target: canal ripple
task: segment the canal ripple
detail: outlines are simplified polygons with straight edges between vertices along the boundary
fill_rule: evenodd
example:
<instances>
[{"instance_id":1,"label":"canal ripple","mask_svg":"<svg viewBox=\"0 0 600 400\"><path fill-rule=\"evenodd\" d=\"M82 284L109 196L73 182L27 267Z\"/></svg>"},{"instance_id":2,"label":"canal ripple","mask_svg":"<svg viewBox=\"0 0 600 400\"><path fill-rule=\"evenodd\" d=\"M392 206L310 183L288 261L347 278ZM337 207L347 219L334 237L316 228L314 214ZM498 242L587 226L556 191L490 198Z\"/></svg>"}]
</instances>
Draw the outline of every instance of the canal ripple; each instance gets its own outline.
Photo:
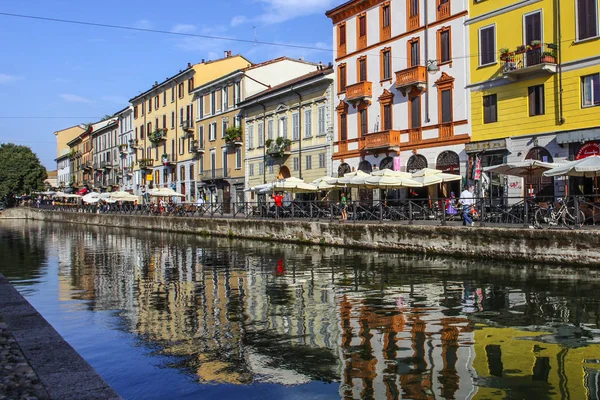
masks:
<instances>
[{"instance_id":1,"label":"canal ripple","mask_svg":"<svg viewBox=\"0 0 600 400\"><path fill-rule=\"evenodd\" d=\"M594 270L437 258L278 243L212 239L184 235L35 222L0 221L0 269L54 327L125 399L173 398L316 399L393 399L598 398L600 379L599 273Z\"/></svg>"}]
</instances>

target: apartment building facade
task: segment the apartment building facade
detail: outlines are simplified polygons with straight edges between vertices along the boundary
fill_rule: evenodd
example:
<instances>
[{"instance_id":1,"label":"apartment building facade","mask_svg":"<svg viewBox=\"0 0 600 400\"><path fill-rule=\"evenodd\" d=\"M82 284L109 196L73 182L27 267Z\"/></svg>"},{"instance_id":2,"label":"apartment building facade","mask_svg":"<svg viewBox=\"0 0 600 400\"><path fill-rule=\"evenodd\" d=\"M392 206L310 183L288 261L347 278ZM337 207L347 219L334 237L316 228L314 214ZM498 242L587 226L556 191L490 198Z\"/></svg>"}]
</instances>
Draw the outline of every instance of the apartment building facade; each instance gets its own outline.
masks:
<instances>
[{"instance_id":1,"label":"apartment building facade","mask_svg":"<svg viewBox=\"0 0 600 400\"><path fill-rule=\"evenodd\" d=\"M231 202L243 202L245 198L244 190L246 186L245 160L248 146L243 143L248 139L243 122L246 113L239 108L246 99L296 77L316 70L316 64L285 57L281 57L234 71L198 88L195 93L197 115L198 151L199 158L198 171L199 175L198 190L207 202L222 202L226 211L229 209Z\"/></svg>"},{"instance_id":2,"label":"apartment building facade","mask_svg":"<svg viewBox=\"0 0 600 400\"><path fill-rule=\"evenodd\" d=\"M597 117L600 104L599 0L576 0L568 2L554 0L520 1L501 0L471 3L470 17L466 22L471 35L470 54L478 55L470 58L470 81L473 133L473 142L467 146L471 168L469 175L475 178L484 177L479 167L529 159L553 162L569 159L576 159L599 153L600 123ZM567 193L566 182L561 178L527 178L505 177L492 175L490 191L494 196L562 196ZM570 194L592 193L592 180L574 178L570 180Z\"/></svg>"},{"instance_id":3,"label":"apartment building facade","mask_svg":"<svg viewBox=\"0 0 600 400\"><path fill-rule=\"evenodd\" d=\"M245 122L246 142L246 185L250 187L294 176L309 182L324 176L331 176L332 172L333 114L334 102L334 71L332 66L326 67L318 65L315 70L249 97L242 104L246 118ZM253 192L247 194L247 201L257 200Z\"/></svg>"},{"instance_id":4,"label":"apartment building facade","mask_svg":"<svg viewBox=\"0 0 600 400\"><path fill-rule=\"evenodd\" d=\"M67 143L69 147L69 161L70 159L69 169L71 173L71 177L70 181L71 185L74 189L85 187L91 188L93 185L93 150L91 138L92 124L87 124L82 133Z\"/></svg>"},{"instance_id":5,"label":"apartment building facade","mask_svg":"<svg viewBox=\"0 0 600 400\"><path fill-rule=\"evenodd\" d=\"M85 131L85 125L76 125L65 129L54 132L57 144L57 157L55 161L57 164L57 184L61 187L67 187L71 181L71 158L76 155L71 153L71 149L68 143L75 139Z\"/></svg>"},{"instance_id":6,"label":"apartment building facade","mask_svg":"<svg viewBox=\"0 0 600 400\"><path fill-rule=\"evenodd\" d=\"M440 169L448 173L465 174L467 158L463 145L470 140L469 97L464 89L468 75L468 35L464 23L467 17L466 2L451 2L447 0L359 0L345 3L325 13L333 21L337 97L334 124L334 170L339 175L355 170L367 172L380 168L414 171L427 167Z\"/></svg>"},{"instance_id":7,"label":"apartment building facade","mask_svg":"<svg viewBox=\"0 0 600 400\"><path fill-rule=\"evenodd\" d=\"M133 106L128 106L114 114L118 125L118 135L117 140L119 156L119 173L118 175L120 190L134 193L135 187L133 176L133 172L135 164L135 151L134 147L135 135L133 121Z\"/></svg>"},{"instance_id":8,"label":"apartment building facade","mask_svg":"<svg viewBox=\"0 0 600 400\"><path fill-rule=\"evenodd\" d=\"M94 179L93 186L97 191L113 191L119 186L120 170L118 142L118 118L113 117L96 123L92 125L91 139L93 143L93 175Z\"/></svg>"},{"instance_id":9,"label":"apartment building facade","mask_svg":"<svg viewBox=\"0 0 600 400\"><path fill-rule=\"evenodd\" d=\"M160 83L156 82L151 88L130 100L133 110L135 143L137 161L133 175L136 194L140 194L151 187L169 187L185 195L185 200L189 201L195 199L195 186L187 184L189 172L197 162L196 152L189 150L195 135L194 126L194 115L193 92L196 87L217 78L225 73L252 65L245 57L226 52L225 57L214 61L204 61L193 65L189 63L184 70Z\"/></svg>"}]
</instances>

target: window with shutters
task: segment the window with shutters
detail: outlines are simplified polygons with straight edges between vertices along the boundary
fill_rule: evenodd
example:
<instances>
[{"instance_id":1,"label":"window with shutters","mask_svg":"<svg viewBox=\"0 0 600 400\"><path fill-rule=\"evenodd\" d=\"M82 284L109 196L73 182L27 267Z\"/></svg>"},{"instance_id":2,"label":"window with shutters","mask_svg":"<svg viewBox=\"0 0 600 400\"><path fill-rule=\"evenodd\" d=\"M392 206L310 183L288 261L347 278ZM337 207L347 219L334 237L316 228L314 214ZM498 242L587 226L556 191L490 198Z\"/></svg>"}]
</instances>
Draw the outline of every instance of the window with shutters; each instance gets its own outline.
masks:
<instances>
[{"instance_id":1,"label":"window with shutters","mask_svg":"<svg viewBox=\"0 0 600 400\"><path fill-rule=\"evenodd\" d=\"M175 100L175 87L174 85L171 89L171 102L174 102Z\"/></svg>"},{"instance_id":2,"label":"window with shutters","mask_svg":"<svg viewBox=\"0 0 600 400\"><path fill-rule=\"evenodd\" d=\"M204 147L204 126L202 125L200 125L198 131L199 132L198 139L198 147L201 149L205 148Z\"/></svg>"},{"instance_id":3,"label":"window with shutters","mask_svg":"<svg viewBox=\"0 0 600 400\"><path fill-rule=\"evenodd\" d=\"M410 105L409 112L410 110L410 128L412 129L421 128L421 95L417 95L412 97L409 99Z\"/></svg>"},{"instance_id":4,"label":"window with shutters","mask_svg":"<svg viewBox=\"0 0 600 400\"><path fill-rule=\"evenodd\" d=\"M184 84L183 82L179 84L178 89L178 94L179 98L183 98L184 96Z\"/></svg>"},{"instance_id":5,"label":"window with shutters","mask_svg":"<svg viewBox=\"0 0 600 400\"><path fill-rule=\"evenodd\" d=\"M254 164L249 164L249 176L254 176Z\"/></svg>"},{"instance_id":6,"label":"window with shutters","mask_svg":"<svg viewBox=\"0 0 600 400\"><path fill-rule=\"evenodd\" d=\"M211 104L211 115L214 115L216 112L216 91L212 91L210 95L211 99L210 98Z\"/></svg>"},{"instance_id":7,"label":"window with shutters","mask_svg":"<svg viewBox=\"0 0 600 400\"><path fill-rule=\"evenodd\" d=\"M299 159L298 157L294 157L293 160L293 169L294 171L298 171L299 169Z\"/></svg>"},{"instance_id":8,"label":"window with shutters","mask_svg":"<svg viewBox=\"0 0 600 400\"><path fill-rule=\"evenodd\" d=\"M437 53L438 57L438 63L441 64L448 63L452 61L451 56L451 27L443 27L437 31L438 36L437 37L438 40L437 45L438 49Z\"/></svg>"},{"instance_id":9,"label":"window with shutters","mask_svg":"<svg viewBox=\"0 0 600 400\"><path fill-rule=\"evenodd\" d=\"M145 129L143 125L141 126L140 127L140 140L143 140L144 138L145 133Z\"/></svg>"},{"instance_id":10,"label":"window with shutters","mask_svg":"<svg viewBox=\"0 0 600 400\"><path fill-rule=\"evenodd\" d=\"M529 116L536 116L545 114L545 107L544 84L528 87Z\"/></svg>"},{"instance_id":11,"label":"window with shutters","mask_svg":"<svg viewBox=\"0 0 600 400\"><path fill-rule=\"evenodd\" d=\"M367 22L366 13L361 13L357 18L357 49L364 49L367 45Z\"/></svg>"},{"instance_id":12,"label":"window with shutters","mask_svg":"<svg viewBox=\"0 0 600 400\"><path fill-rule=\"evenodd\" d=\"M318 133L316 133L320 136L325 135L327 130L326 113L326 107L321 105L318 109Z\"/></svg>"},{"instance_id":13,"label":"window with shutters","mask_svg":"<svg viewBox=\"0 0 600 400\"><path fill-rule=\"evenodd\" d=\"M182 124L184 120L184 109L182 106L179 111L180 111L179 114L179 124L177 125L182 126Z\"/></svg>"},{"instance_id":14,"label":"window with shutters","mask_svg":"<svg viewBox=\"0 0 600 400\"><path fill-rule=\"evenodd\" d=\"M228 150L225 146L225 148L222 148L222 164L224 176L227 177L227 170L229 166L228 163Z\"/></svg>"},{"instance_id":15,"label":"window with shutters","mask_svg":"<svg viewBox=\"0 0 600 400\"><path fill-rule=\"evenodd\" d=\"M274 131L273 126L274 122L272 119L267 122L267 139L269 140L273 140L274 138Z\"/></svg>"},{"instance_id":16,"label":"window with shutters","mask_svg":"<svg viewBox=\"0 0 600 400\"><path fill-rule=\"evenodd\" d=\"M285 117L280 117L279 120L278 132L278 136L287 139L288 137L288 133L287 118Z\"/></svg>"},{"instance_id":17,"label":"window with shutters","mask_svg":"<svg viewBox=\"0 0 600 400\"><path fill-rule=\"evenodd\" d=\"M254 147L254 126L252 125L248 125L247 128L247 141L248 149L253 149Z\"/></svg>"},{"instance_id":18,"label":"window with shutters","mask_svg":"<svg viewBox=\"0 0 600 400\"><path fill-rule=\"evenodd\" d=\"M380 6L380 41L388 40L391 36L391 21L390 6L390 2L388 1Z\"/></svg>"},{"instance_id":19,"label":"window with shutters","mask_svg":"<svg viewBox=\"0 0 600 400\"><path fill-rule=\"evenodd\" d=\"M358 112L359 117L360 137L365 137L368 133L368 118L367 109L365 105L364 108L359 109L359 114Z\"/></svg>"},{"instance_id":20,"label":"window with shutters","mask_svg":"<svg viewBox=\"0 0 600 400\"><path fill-rule=\"evenodd\" d=\"M215 122L208 124L209 132L209 141L212 141L216 140L216 133L217 127L216 122Z\"/></svg>"},{"instance_id":21,"label":"window with shutters","mask_svg":"<svg viewBox=\"0 0 600 400\"><path fill-rule=\"evenodd\" d=\"M341 93L346 92L347 80L346 64L340 64L338 67L338 92Z\"/></svg>"},{"instance_id":22,"label":"window with shutters","mask_svg":"<svg viewBox=\"0 0 600 400\"><path fill-rule=\"evenodd\" d=\"M589 75L581 78L582 107L600 106L600 73Z\"/></svg>"},{"instance_id":23,"label":"window with shutters","mask_svg":"<svg viewBox=\"0 0 600 400\"><path fill-rule=\"evenodd\" d=\"M312 157L311 155L307 155L305 159L305 169L308 170L312 169Z\"/></svg>"},{"instance_id":24,"label":"window with shutters","mask_svg":"<svg viewBox=\"0 0 600 400\"><path fill-rule=\"evenodd\" d=\"M391 48L388 47L381 50L380 61L381 65L380 74L380 80L382 81L391 80L392 76L391 68Z\"/></svg>"},{"instance_id":25,"label":"window with shutters","mask_svg":"<svg viewBox=\"0 0 600 400\"><path fill-rule=\"evenodd\" d=\"M345 55L346 55L346 43L347 39L346 30L346 26L345 22L338 25L337 34L338 34L337 41L337 57L341 57Z\"/></svg>"},{"instance_id":26,"label":"window with shutters","mask_svg":"<svg viewBox=\"0 0 600 400\"><path fill-rule=\"evenodd\" d=\"M300 134L299 117L299 113L296 113L292 114L292 140L296 141L300 139Z\"/></svg>"},{"instance_id":27,"label":"window with shutters","mask_svg":"<svg viewBox=\"0 0 600 400\"><path fill-rule=\"evenodd\" d=\"M222 111L227 111L228 109L229 104L228 103L228 89L227 87L223 87L221 93L222 107Z\"/></svg>"},{"instance_id":28,"label":"window with shutters","mask_svg":"<svg viewBox=\"0 0 600 400\"><path fill-rule=\"evenodd\" d=\"M306 109L304 113L304 125L305 133L304 138L308 138L312 137L312 109Z\"/></svg>"},{"instance_id":29,"label":"window with shutters","mask_svg":"<svg viewBox=\"0 0 600 400\"><path fill-rule=\"evenodd\" d=\"M192 77L188 79L188 93L191 93L194 89L194 78Z\"/></svg>"},{"instance_id":30,"label":"window with shutters","mask_svg":"<svg viewBox=\"0 0 600 400\"><path fill-rule=\"evenodd\" d=\"M599 14L598 9L598 0L576 0L577 14L576 13L577 25L577 40L582 40L598 36L598 18Z\"/></svg>"},{"instance_id":31,"label":"window with shutters","mask_svg":"<svg viewBox=\"0 0 600 400\"><path fill-rule=\"evenodd\" d=\"M145 101L142 101L141 104L141 115L144 115L145 113Z\"/></svg>"},{"instance_id":32,"label":"window with shutters","mask_svg":"<svg viewBox=\"0 0 600 400\"><path fill-rule=\"evenodd\" d=\"M185 150L185 138L181 138L181 136L178 141L178 145L179 155L183 155Z\"/></svg>"},{"instance_id":33,"label":"window with shutters","mask_svg":"<svg viewBox=\"0 0 600 400\"><path fill-rule=\"evenodd\" d=\"M163 122L162 120L163 129L167 129L168 128L167 123L167 116L165 113L162 118Z\"/></svg>"},{"instance_id":34,"label":"window with shutters","mask_svg":"<svg viewBox=\"0 0 600 400\"><path fill-rule=\"evenodd\" d=\"M204 96L200 95L197 101L198 118L201 119L204 117Z\"/></svg>"},{"instance_id":35,"label":"window with shutters","mask_svg":"<svg viewBox=\"0 0 600 400\"><path fill-rule=\"evenodd\" d=\"M419 38L414 38L408 41L408 66L411 67L419 66L420 64L420 45Z\"/></svg>"},{"instance_id":36,"label":"window with shutters","mask_svg":"<svg viewBox=\"0 0 600 400\"><path fill-rule=\"evenodd\" d=\"M357 61L357 70L358 74L357 79L358 82L363 82L367 81L367 57L365 56L361 56Z\"/></svg>"},{"instance_id":37,"label":"window with shutters","mask_svg":"<svg viewBox=\"0 0 600 400\"><path fill-rule=\"evenodd\" d=\"M490 65L496 63L496 46L495 29L495 25L491 25L479 29L479 65L481 66Z\"/></svg>"},{"instance_id":38,"label":"window with shutters","mask_svg":"<svg viewBox=\"0 0 600 400\"><path fill-rule=\"evenodd\" d=\"M137 119L138 117L138 105L135 105L134 108L134 119Z\"/></svg>"},{"instance_id":39,"label":"window with shutters","mask_svg":"<svg viewBox=\"0 0 600 400\"><path fill-rule=\"evenodd\" d=\"M447 123L452 122L453 118L452 101L452 89L446 89L440 91L441 100L441 123Z\"/></svg>"},{"instance_id":40,"label":"window with shutters","mask_svg":"<svg viewBox=\"0 0 600 400\"><path fill-rule=\"evenodd\" d=\"M224 138L227 130L228 128L228 119L223 119L222 122L222 133L221 138Z\"/></svg>"},{"instance_id":41,"label":"window with shutters","mask_svg":"<svg viewBox=\"0 0 600 400\"><path fill-rule=\"evenodd\" d=\"M383 105L383 130L388 130L392 129L391 109L391 105L390 104L387 104Z\"/></svg>"},{"instance_id":42,"label":"window with shutters","mask_svg":"<svg viewBox=\"0 0 600 400\"><path fill-rule=\"evenodd\" d=\"M186 106L186 115L185 115L187 123L189 124L189 126L193 127L194 123L193 116L193 104L190 104Z\"/></svg>"},{"instance_id":43,"label":"window with shutters","mask_svg":"<svg viewBox=\"0 0 600 400\"><path fill-rule=\"evenodd\" d=\"M264 145L264 125L261 121L259 124L258 122L258 147L263 147Z\"/></svg>"},{"instance_id":44,"label":"window with shutters","mask_svg":"<svg viewBox=\"0 0 600 400\"><path fill-rule=\"evenodd\" d=\"M174 129L176 125L175 117L175 113L173 110L171 113L171 128Z\"/></svg>"},{"instance_id":45,"label":"window with shutters","mask_svg":"<svg viewBox=\"0 0 600 400\"><path fill-rule=\"evenodd\" d=\"M340 140L344 141L347 140L347 114L343 113L344 114L340 114Z\"/></svg>"},{"instance_id":46,"label":"window with shutters","mask_svg":"<svg viewBox=\"0 0 600 400\"><path fill-rule=\"evenodd\" d=\"M326 166L326 153L320 153L319 156L319 168L325 168Z\"/></svg>"},{"instance_id":47,"label":"window with shutters","mask_svg":"<svg viewBox=\"0 0 600 400\"><path fill-rule=\"evenodd\" d=\"M259 163L259 175L264 175L264 163Z\"/></svg>"},{"instance_id":48,"label":"window with shutters","mask_svg":"<svg viewBox=\"0 0 600 400\"><path fill-rule=\"evenodd\" d=\"M155 110L158 110L160 101L159 96L158 94L156 97L155 95L155 99L154 103L156 104L154 104Z\"/></svg>"},{"instance_id":49,"label":"window with shutters","mask_svg":"<svg viewBox=\"0 0 600 400\"><path fill-rule=\"evenodd\" d=\"M148 98L148 103L147 107L148 109L148 113L149 115L152 111L152 98L151 98L149 100Z\"/></svg>"},{"instance_id":50,"label":"window with shutters","mask_svg":"<svg viewBox=\"0 0 600 400\"><path fill-rule=\"evenodd\" d=\"M167 105L167 94L166 89L163 93L163 107Z\"/></svg>"},{"instance_id":51,"label":"window with shutters","mask_svg":"<svg viewBox=\"0 0 600 400\"><path fill-rule=\"evenodd\" d=\"M484 123L492 123L497 122L497 95L495 94L483 96Z\"/></svg>"}]
</instances>

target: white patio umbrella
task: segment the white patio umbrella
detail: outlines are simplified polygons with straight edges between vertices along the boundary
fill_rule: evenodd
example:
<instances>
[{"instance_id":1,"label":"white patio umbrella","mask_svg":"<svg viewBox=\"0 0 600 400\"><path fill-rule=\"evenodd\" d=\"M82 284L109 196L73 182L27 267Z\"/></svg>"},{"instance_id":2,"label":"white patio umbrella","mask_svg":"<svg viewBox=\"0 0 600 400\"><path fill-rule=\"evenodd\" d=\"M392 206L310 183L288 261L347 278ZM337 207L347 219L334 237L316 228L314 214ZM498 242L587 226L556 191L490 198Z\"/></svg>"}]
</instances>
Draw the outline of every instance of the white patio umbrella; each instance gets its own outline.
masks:
<instances>
[{"instance_id":1,"label":"white patio umbrella","mask_svg":"<svg viewBox=\"0 0 600 400\"><path fill-rule=\"evenodd\" d=\"M89 204L94 204L99 202L100 198L100 194L96 192L92 192L87 194L82 197L83 202Z\"/></svg>"},{"instance_id":2,"label":"white patio umbrella","mask_svg":"<svg viewBox=\"0 0 600 400\"><path fill-rule=\"evenodd\" d=\"M157 197L185 197L185 195L178 193L173 190L169 188L159 188L157 189L149 190L148 193L150 196Z\"/></svg>"},{"instance_id":3,"label":"white patio umbrella","mask_svg":"<svg viewBox=\"0 0 600 400\"><path fill-rule=\"evenodd\" d=\"M598 184L597 180L600 169L600 156L596 155L593 155L588 157L578 160L559 165L555 168L548 170L543 173L543 176L551 177L556 176L572 176L594 178L594 183L596 194L598 193Z\"/></svg>"},{"instance_id":4,"label":"white patio umbrella","mask_svg":"<svg viewBox=\"0 0 600 400\"><path fill-rule=\"evenodd\" d=\"M138 197L127 192L121 191L116 191L118 192L114 192L110 193L110 199L116 201L133 202L138 200Z\"/></svg>"},{"instance_id":5,"label":"white patio umbrella","mask_svg":"<svg viewBox=\"0 0 600 400\"><path fill-rule=\"evenodd\" d=\"M540 160L527 159L527 160L502 164L483 168L484 172L491 172L506 175L521 177L526 177L541 176L544 172L559 166L559 164L539 161Z\"/></svg>"},{"instance_id":6,"label":"white patio umbrella","mask_svg":"<svg viewBox=\"0 0 600 400\"><path fill-rule=\"evenodd\" d=\"M317 186L306 183L301 179L293 177L284 179L273 182L272 190L277 190L297 193L304 192L313 192L318 191Z\"/></svg>"},{"instance_id":7,"label":"white patio umbrella","mask_svg":"<svg viewBox=\"0 0 600 400\"><path fill-rule=\"evenodd\" d=\"M342 178L338 178L337 181L336 186L341 187L357 187L366 185L366 179L371 176L371 175L359 170L358 171L347 173Z\"/></svg>"},{"instance_id":8,"label":"white patio umbrella","mask_svg":"<svg viewBox=\"0 0 600 400\"><path fill-rule=\"evenodd\" d=\"M386 168L378 170L372 172L371 175L374 176L392 176L397 177L412 178L412 174L411 174L407 172L400 171L396 171Z\"/></svg>"},{"instance_id":9,"label":"white patio umbrella","mask_svg":"<svg viewBox=\"0 0 600 400\"><path fill-rule=\"evenodd\" d=\"M405 187L422 187L423 185L419 182L411 178L409 173L408 176L396 175L380 175L372 176L368 177L365 181L369 188L382 189L397 189Z\"/></svg>"},{"instance_id":10,"label":"white patio umbrella","mask_svg":"<svg viewBox=\"0 0 600 400\"><path fill-rule=\"evenodd\" d=\"M423 186L428 186L448 182L460 180L462 179L460 175L449 174L437 169L425 168L412 174L412 179L418 182Z\"/></svg>"}]
</instances>

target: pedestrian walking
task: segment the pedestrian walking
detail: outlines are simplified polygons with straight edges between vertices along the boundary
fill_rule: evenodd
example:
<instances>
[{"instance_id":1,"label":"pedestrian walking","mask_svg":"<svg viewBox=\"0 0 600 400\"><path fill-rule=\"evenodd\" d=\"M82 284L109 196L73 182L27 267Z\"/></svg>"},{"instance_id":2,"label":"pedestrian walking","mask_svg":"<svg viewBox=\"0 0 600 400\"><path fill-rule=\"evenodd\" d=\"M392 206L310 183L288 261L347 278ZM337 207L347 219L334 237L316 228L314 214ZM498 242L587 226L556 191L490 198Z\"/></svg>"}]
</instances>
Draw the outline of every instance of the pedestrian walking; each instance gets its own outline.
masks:
<instances>
[{"instance_id":1,"label":"pedestrian walking","mask_svg":"<svg viewBox=\"0 0 600 400\"><path fill-rule=\"evenodd\" d=\"M348 205L347 204L347 200L346 193L344 192L342 192L341 203L340 201L341 207L341 217L343 221L347 220L347 209Z\"/></svg>"},{"instance_id":2,"label":"pedestrian walking","mask_svg":"<svg viewBox=\"0 0 600 400\"><path fill-rule=\"evenodd\" d=\"M461 194L459 201L463 208L463 226L473 226L473 221L469 215L474 205L474 193L475 188L473 184L469 184Z\"/></svg>"},{"instance_id":3,"label":"pedestrian walking","mask_svg":"<svg viewBox=\"0 0 600 400\"><path fill-rule=\"evenodd\" d=\"M276 218L279 218L283 205L283 196L281 193L277 192L272 196L272 198L275 204Z\"/></svg>"}]
</instances>

